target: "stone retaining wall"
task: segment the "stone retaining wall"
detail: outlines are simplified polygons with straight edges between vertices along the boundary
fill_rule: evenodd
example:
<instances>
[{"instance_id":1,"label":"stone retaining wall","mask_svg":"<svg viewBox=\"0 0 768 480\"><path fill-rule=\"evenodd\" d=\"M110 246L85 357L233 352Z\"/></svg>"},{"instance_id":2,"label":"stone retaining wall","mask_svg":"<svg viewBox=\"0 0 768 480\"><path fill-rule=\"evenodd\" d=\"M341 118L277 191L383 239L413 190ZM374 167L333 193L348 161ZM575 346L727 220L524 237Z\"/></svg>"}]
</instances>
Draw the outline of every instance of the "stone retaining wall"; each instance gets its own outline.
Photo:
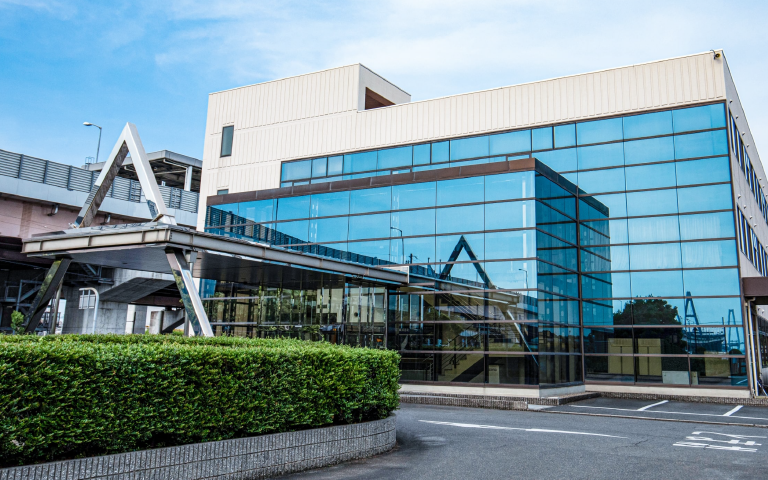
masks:
<instances>
[{"instance_id":1,"label":"stone retaining wall","mask_svg":"<svg viewBox=\"0 0 768 480\"><path fill-rule=\"evenodd\" d=\"M248 479L259 479L327 466L349 460L372 456L391 450L396 444L396 419L394 415L386 419L359 424L338 426L221 441L164 448L4 469L0 469L0 480L93 480L122 480L155 479L159 480Z\"/></svg>"},{"instance_id":2,"label":"stone retaining wall","mask_svg":"<svg viewBox=\"0 0 768 480\"><path fill-rule=\"evenodd\" d=\"M597 393L592 392L566 395L558 397L522 397L479 395L468 395L444 393L400 392L400 403L407 403L450 406L500 409L505 410L528 410L528 404L555 406L601 396Z\"/></svg>"}]
</instances>

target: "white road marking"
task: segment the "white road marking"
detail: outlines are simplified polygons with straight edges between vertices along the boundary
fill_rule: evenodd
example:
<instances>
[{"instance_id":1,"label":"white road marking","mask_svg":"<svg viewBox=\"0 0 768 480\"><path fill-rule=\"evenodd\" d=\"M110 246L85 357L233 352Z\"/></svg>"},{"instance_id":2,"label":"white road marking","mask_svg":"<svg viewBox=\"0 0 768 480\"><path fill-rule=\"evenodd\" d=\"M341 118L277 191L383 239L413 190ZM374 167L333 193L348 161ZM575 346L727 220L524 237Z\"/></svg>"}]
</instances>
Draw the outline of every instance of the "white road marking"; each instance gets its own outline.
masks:
<instances>
[{"instance_id":1,"label":"white road marking","mask_svg":"<svg viewBox=\"0 0 768 480\"><path fill-rule=\"evenodd\" d=\"M717 417L721 417L724 415L718 414L692 413L690 412L680 412L664 411L654 410L648 413L662 413L680 415L710 416ZM577 408L583 408L602 409L619 411L634 412L639 411L635 409L631 409L608 407L588 406L578 405L569 405L570 407ZM733 415L728 418L733 418L757 420L768 421L768 418L757 417L737 416Z\"/></svg>"},{"instance_id":2,"label":"white road marking","mask_svg":"<svg viewBox=\"0 0 768 480\"><path fill-rule=\"evenodd\" d=\"M750 436L742 435L726 434L714 432L698 431L700 432L692 432L692 435L710 434L711 435L719 435L737 439L756 438L764 439L768 437L764 436Z\"/></svg>"},{"instance_id":3,"label":"white road marking","mask_svg":"<svg viewBox=\"0 0 768 480\"><path fill-rule=\"evenodd\" d=\"M663 401L642 407L636 410L639 411L644 411L656 406L664 404L668 402L668 400L663 400Z\"/></svg>"},{"instance_id":4,"label":"white road marking","mask_svg":"<svg viewBox=\"0 0 768 480\"><path fill-rule=\"evenodd\" d=\"M724 416L730 416L738 411L744 406L741 405L739 405L737 406L723 415Z\"/></svg>"},{"instance_id":5,"label":"white road marking","mask_svg":"<svg viewBox=\"0 0 768 480\"><path fill-rule=\"evenodd\" d=\"M672 445L675 446L712 449L732 451L738 451L754 453L758 449L751 448L747 448L735 446L729 447L724 446L710 445L705 443L685 442L679 442Z\"/></svg>"},{"instance_id":6,"label":"white road marking","mask_svg":"<svg viewBox=\"0 0 768 480\"><path fill-rule=\"evenodd\" d=\"M546 429L528 428L521 428L507 427L473 424L469 424L449 422L418 420L421 422L439 425L452 426L464 428L495 429L493 430L512 430L529 432L550 433L555 433L579 435L595 436L613 438L620 438L625 439L629 437L616 436L604 434L584 432L568 431Z\"/></svg>"},{"instance_id":7,"label":"white road marking","mask_svg":"<svg viewBox=\"0 0 768 480\"><path fill-rule=\"evenodd\" d=\"M529 404L528 407L529 410L542 410L550 408L552 408L552 406L544 405Z\"/></svg>"},{"instance_id":8,"label":"white road marking","mask_svg":"<svg viewBox=\"0 0 768 480\"><path fill-rule=\"evenodd\" d=\"M686 437L686 441L680 441L672 445L677 446L693 448L699 448L756 453L757 448L747 448L750 447L755 447L763 445L751 440L745 440L752 438L768 438L763 436L752 436L725 434L714 432L694 431L691 435ZM726 437L728 439L718 440L713 438L699 436L705 434L714 436L719 434L720 438ZM716 443L701 443L699 442L711 442ZM718 444L727 444L725 445L716 445Z\"/></svg>"}]
</instances>

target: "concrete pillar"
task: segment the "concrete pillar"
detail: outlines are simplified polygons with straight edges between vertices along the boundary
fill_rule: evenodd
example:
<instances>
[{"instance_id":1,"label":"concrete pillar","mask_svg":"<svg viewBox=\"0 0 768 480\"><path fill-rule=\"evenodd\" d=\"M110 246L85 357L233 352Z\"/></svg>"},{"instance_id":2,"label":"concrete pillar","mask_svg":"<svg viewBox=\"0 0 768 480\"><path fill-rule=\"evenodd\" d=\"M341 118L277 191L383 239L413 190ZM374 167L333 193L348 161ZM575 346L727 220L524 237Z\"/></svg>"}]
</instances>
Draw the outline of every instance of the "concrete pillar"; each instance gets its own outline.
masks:
<instances>
[{"instance_id":1,"label":"concrete pillar","mask_svg":"<svg viewBox=\"0 0 768 480\"><path fill-rule=\"evenodd\" d=\"M193 167L189 165L186 169L184 186L184 190L186 191L190 191L191 190L193 171Z\"/></svg>"},{"instance_id":2,"label":"concrete pillar","mask_svg":"<svg viewBox=\"0 0 768 480\"><path fill-rule=\"evenodd\" d=\"M67 300L64 318L63 334L84 334L93 332L94 309L79 309L80 290L75 287L64 287L63 297ZM95 333L125 334L128 309L128 304L115 302L100 302ZM100 293L111 287L107 285L97 287Z\"/></svg>"}]
</instances>

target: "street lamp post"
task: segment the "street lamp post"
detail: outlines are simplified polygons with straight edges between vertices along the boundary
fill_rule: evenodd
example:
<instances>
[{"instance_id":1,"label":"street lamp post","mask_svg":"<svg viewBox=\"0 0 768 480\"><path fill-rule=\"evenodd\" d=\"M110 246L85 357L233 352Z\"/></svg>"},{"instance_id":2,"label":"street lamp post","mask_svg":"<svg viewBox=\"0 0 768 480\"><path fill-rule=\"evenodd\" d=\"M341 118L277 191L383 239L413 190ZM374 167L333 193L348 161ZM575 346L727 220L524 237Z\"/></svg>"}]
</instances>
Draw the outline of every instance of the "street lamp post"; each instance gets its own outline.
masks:
<instances>
[{"instance_id":1,"label":"street lamp post","mask_svg":"<svg viewBox=\"0 0 768 480\"><path fill-rule=\"evenodd\" d=\"M524 272L525 274L525 279L526 289L530 288L529 287L528 282L528 273L526 269L523 269L521 268L517 270L519 270Z\"/></svg>"},{"instance_id":2,"label":"street lamp post","mask_svg":"<svg viewBox=\"0 0 768 480\"><path fill-rule=\"evenodd\" d=\"M89 122L84 122L83 125L86 126L94 126L98 128L99 128L100 132L99 133L99 137L98 141L97 150L96 163L98 163L99 159L100 142L102 131L102 127L96 125Z\"/></svg>"},{"instance_id":3,"label":"street lamp post","mask_svg":"<svg viewBox=\"0 0 768 480\"><path fill-rule=\"evenodd\" d=\"M403 258L404 264L405 262L404 241L403 236L403 232L400 228L394 227L391 226L390 229L392 230L396 230L400 232L401 242L402 248Z\"/></svg>"}]
</instances>

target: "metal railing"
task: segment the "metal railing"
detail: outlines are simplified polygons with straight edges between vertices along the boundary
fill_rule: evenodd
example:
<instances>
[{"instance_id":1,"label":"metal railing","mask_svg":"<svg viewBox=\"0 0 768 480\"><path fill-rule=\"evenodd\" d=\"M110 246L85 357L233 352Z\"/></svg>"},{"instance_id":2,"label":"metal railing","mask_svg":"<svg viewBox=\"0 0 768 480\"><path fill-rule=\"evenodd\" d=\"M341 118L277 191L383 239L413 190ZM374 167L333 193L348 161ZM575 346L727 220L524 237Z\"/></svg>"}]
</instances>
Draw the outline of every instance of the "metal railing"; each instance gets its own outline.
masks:
<instances>
[{"instance_id":1,"label":"metal railing","mask_svg":"<svg viewBox=\"0 0 768 480\"><path fill-rule=\"evenodd\" d=\"M53 186L73 191L90 192L94 187L94 183L98 177L99 172L91 171L78 167L58 163L21 154L0 150L0 175ZM170 208L183 210L194 213L198 211L199 193L166 186L158 186L166 205ZM116 177L106 198L139 203L143 202L140 182L122 177Z\"/></svg>"}]
</instances>

